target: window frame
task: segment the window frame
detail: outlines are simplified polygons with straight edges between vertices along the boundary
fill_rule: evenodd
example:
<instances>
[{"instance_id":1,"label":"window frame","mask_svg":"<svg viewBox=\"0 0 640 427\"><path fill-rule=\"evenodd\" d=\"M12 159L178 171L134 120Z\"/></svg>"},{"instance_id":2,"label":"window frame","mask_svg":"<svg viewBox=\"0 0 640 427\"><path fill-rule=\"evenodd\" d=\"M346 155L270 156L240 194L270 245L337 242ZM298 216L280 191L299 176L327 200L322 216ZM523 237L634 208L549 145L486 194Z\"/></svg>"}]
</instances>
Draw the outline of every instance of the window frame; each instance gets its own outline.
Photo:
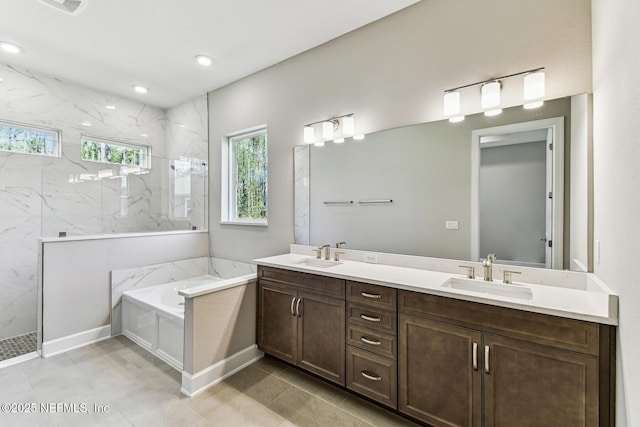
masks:
<instances>
[{"instance_id":1,"label":"window frame","mask_svg":"<svg viewBox=\"0 0 640 427\"><path fill-rule=\"evenodd\" d=\"M81 134L80 143L80 159L83 161L105 164L115 166L123 166L138 167L146 169L151 169L151 159L152 157L151 146L129 142L120 141L108 138L100 137L87 134ZM111 162L103 159L105 150L103 149L105 145L114 145L125 148L138 149L142 151L142 154L140 164L120 163ZM82 152L83 146L86 141L101 144L100 156L101 158L97 160L82 158Z\"/></svg>"},{"instance_id":2,"label":"window frame","mask_svg":"<svg viewBox=\"0 0 640 427\"><path fill-rule=\"evenodd\" d=\"M30 131L50 134L54 136L54 145L52 154L11 150L9 150L0 148L0 152L5 153L10 153L30 155L52 158L61 158L62 154L62 131L58 129L35 125L4 120L0 120L0 127L6 127L26 131Z\"/></svg>"},{"instance_id":3,"label":"window frame","mask_svg":"<svg viewBox=\"0 0 640 427\"><path fill-rule=\"evenodd\" d=\"M268 204L268 126L264 124L228 134L223 136L222 141L222 153L221 172L222 176L221 201L221 224L256 226L268 226L268 217L269 213ZM267 174L265 183L266 189L266 213L264 219L245 219L237 218L237 205L236 201L237 191L237 173L234 161L235 149L233 142L239 140L254 137L260 135L265 135L265 148L267 152L266 170Z\"/></svg>"}]
</instances>

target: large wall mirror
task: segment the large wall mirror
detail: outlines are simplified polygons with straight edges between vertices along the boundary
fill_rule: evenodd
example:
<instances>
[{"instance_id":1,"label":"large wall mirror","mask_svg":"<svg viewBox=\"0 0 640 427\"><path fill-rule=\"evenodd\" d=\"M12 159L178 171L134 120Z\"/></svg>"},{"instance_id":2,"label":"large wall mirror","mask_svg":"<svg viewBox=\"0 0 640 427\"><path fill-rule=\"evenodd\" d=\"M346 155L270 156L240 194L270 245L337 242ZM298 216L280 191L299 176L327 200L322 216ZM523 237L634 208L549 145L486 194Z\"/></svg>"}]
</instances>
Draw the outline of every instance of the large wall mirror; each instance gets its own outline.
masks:
<instances>
[{"instance_id":1,"label":"large wall mirror","mask_svg":"<svg viewBox=\"0 0 640 427\"><path fill-rule=\"evenodd\" d=\"M318 245L347 241L347 248L402 254L465 260L478 260L493 252L500 263L534 267L581 270L587 271L588 259L578 259L586 253L587 238L577 231L571 236L570 221L580 222L588 213L572 211L570 200L586 198L588 194L578 194L587 184L571 178L576 170L586 170L588 166L577 166L571 157L587 149L588 132L575 131L575 124L588 124L586 102L577 102L588 94L548 101L537 110L526 110L521 107L506 108L498 117L486 117L483 113L467 116L462 123L451 123L447 120L414 125L367 134L363 141L348 140L341 144L327 143L322 147L308 145L295 147L295 163L296 243ZM582 211L587 203L580 201Z\"/></svg>"}]
</instances>

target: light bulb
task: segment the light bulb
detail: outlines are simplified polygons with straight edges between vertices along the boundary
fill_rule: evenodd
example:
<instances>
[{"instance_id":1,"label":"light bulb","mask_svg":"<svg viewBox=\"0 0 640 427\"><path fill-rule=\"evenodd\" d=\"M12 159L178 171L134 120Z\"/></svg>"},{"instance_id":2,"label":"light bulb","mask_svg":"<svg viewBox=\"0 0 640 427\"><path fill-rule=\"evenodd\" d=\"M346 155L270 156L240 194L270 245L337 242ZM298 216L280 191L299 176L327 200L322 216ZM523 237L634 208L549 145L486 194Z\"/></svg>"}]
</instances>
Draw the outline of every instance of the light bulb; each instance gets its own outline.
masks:
<instances>
[{"instance_id":1,"label":"light bulb","mask_svg":"<svg viewBox=\"0 0 640 427\"><path fill-rule=\"evenodd\" d=\"M338 139L334 139L333 142L338 144L343 143L344 143L345 139L343 138L336 138Z\"/></svg>"},{"instance_id":2,"label":"light bulb","mask_svg":"<svg viewBox=\"0 0 640 427\"><path fill-rule=\"evenodd\" d=\"M324 141L317 141L319 142L315 142L314 145L318 147L321 147L325 145Z\"/></svg>"},{"instance_id":3,"label":"light bulb","mask_svg":"<svg viewBox=\"0 0 640 427\"><path fill-rule=\"evenodd\" d=\"M365 135L363 134L357 134L359 135L354 135L353 138L355 140L361 140L365 139Z\"/></svg>"},{"instance_id":4,"label":"light bulb","mask_svg":"<svg viewBox=\"0 0 640 427\"><path fill-rule=\"evenodd\" d=\"M462 122L465 118L465 116L457 116L449 118L449 122L454 123Z\"/></svg>"},{"instance_id":5,"label":"light bulb","mask_svg":"<svg viewBox=\"0 0 640 427\"><path fill-rule=\"evenodd\" d=\"M526 109L533 109L541 107L544 103L544 101L536 101L534 102L526 103L522 106Z\"/></svg>"},{"instance_id":6,"label":"light bulb","mask_svg":"<svg viewBox=\"0 0 640 427\"><path fill-rule=\"evenodd\" d=\"M490 110L485 112L484 114L489 117L498 115L502 113L502 109L493 109L495 110Z\"/></svg>"}]
</instances>

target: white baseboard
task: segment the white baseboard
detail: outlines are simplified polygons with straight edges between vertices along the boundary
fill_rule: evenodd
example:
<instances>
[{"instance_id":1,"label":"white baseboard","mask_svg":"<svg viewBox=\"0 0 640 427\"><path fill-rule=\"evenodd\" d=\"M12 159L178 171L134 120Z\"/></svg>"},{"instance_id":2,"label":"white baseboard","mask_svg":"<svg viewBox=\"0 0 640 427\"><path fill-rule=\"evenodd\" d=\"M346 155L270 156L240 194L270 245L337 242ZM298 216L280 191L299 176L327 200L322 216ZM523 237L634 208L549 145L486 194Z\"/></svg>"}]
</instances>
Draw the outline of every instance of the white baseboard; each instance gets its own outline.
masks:
<instances>
[{"instance_id":1,"label":"white baseboard","mask_svg":"<svg viewBox=\"0 0 640 427\"><path fill-rule=\"evenodd\" d=\"M215 385L254 362L263 357L264 353L258 349L257 345L254 344L230 356L225 359L210 366L192 375L184 371L182 373L182 383L181 392L189 397L193 397L207 389Z\"/></svg>"},{"instance_id":2,"label":"white baseboard","mask_svg":"<svg viewBox=\"0 0 640 427\"><path fill-rule=\"evenodd\" d=\"M57 339L43 342L41 353L44 358L49 357L77 348L97 342L111 337L111 328L109 324L101 327L85 331Z\"/></svg>"}]
</instances>

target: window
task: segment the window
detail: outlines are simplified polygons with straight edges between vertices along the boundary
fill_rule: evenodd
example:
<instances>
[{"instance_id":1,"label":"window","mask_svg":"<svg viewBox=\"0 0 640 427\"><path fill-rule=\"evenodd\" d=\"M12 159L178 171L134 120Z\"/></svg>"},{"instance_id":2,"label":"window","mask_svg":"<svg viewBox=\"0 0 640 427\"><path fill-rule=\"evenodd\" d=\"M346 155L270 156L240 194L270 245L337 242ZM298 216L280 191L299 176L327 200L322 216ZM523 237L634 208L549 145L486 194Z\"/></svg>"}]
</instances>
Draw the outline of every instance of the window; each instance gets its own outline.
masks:
<instances>
[{"instance_id":1,"label":"window","mask_svg":"<svg viewBox=\"0 0 640 427\"><path fill-rule=\"evenodd\" d=\"M228 160L223 162L226 167L226 172L223 176L223 199L222 203L223 209L222 216L223 222L253 225L267 225L267 130L265 125L250 130L228 136L225 139L223 154Z\"/></svg>"},{"instance_id":2,"label":"window","mask_svg":"<svg viewBox=\"0 0 640 427\"><path fill-rule=\"evenodd\" d=\"M84 160L104 163L128 165L141 167L150 168L150 147L115 141L83 135L81 142L81 159Z\"/></svg>"},{"instance_id":3,"label":"window","mask_svg":"<svg viewBox=\"0 0 640 427\"><path fill-rule=\"evenodd\" d=\"M60 131L56 130L15 123L0 121L0 150L4 151L55 157L59 157L61 152L60 147Z\"/></svg>"}]
</instances>

